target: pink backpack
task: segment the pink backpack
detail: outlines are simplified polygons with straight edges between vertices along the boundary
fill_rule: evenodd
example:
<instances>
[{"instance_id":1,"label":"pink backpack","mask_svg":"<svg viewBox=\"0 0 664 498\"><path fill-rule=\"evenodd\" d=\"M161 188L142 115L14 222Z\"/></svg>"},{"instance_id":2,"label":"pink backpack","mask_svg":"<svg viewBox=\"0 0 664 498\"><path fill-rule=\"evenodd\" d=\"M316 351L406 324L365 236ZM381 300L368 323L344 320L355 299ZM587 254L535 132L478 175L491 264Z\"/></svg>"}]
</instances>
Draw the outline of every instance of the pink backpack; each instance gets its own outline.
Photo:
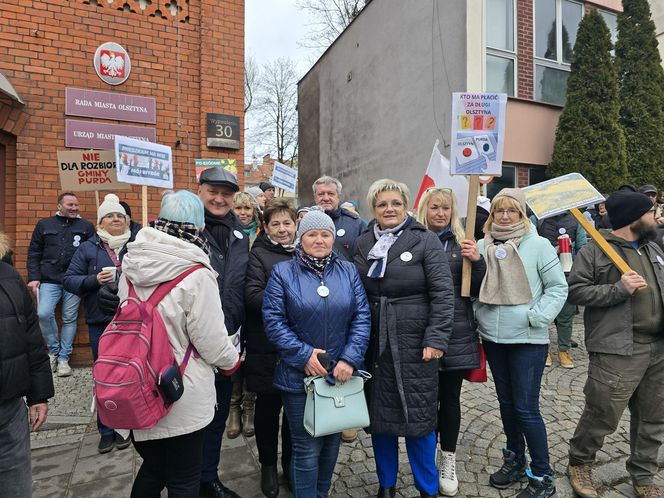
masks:
<instances>
[{"instance_id":1,"label":"pink backpack","mask_svg":"<svg viewBox=\"0 0 664 498\"><path fill-rule=\"evenodd\" d=\"M183 393L182 377L194 347L190 343L181 366L177 365L163 320L157 308L161 300L188 275L205 266L197 265L187 270L175 279L160 284L146 301L142 301L137 297L133 285L127 280L129 290L127 299L121 303L113 319L103 332L99 342L99 355L93 366L93 387L99 418L104 425L116 429L150 429L170 411L173 404ZM177 394L168 391L168 387L175 388Z\"/></svg>"}]
</instances>

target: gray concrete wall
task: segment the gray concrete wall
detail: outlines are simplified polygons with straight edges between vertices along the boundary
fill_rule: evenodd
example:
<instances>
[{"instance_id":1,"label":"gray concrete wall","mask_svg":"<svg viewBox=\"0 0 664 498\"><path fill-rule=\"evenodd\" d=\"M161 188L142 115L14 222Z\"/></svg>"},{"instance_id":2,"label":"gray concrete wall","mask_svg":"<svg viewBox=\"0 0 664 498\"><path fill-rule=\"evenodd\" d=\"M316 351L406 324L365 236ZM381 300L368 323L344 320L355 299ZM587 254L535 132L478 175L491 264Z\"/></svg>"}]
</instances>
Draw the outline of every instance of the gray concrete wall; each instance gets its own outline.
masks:
<instances>
[{"instance_id":1,"label":"gray concrete wall","mask_svg":"<svg viewBox=\"0 0 664 498\"><path fill-rule=\"evenodd\" d=\"M344 185L342 198L359 200L363 217L370 217L365 199L369 184L378 179L388 177L408 183L414 197L419 188L435 139L441 139L441 151L447 155L450 151L442 145L450 140L451 92L466 90L466 2L459 0L380 0L371 2L301 81L299 85L299 191L301 204L312 203L311 184L319 175L326 174L338 177ZM433 16L434 1L437 5L438 19ZM438 30L438 21L442 35L442 51ZM434 105L438 124L437 128L434 116Z\"/></svg>"}]
</instances>

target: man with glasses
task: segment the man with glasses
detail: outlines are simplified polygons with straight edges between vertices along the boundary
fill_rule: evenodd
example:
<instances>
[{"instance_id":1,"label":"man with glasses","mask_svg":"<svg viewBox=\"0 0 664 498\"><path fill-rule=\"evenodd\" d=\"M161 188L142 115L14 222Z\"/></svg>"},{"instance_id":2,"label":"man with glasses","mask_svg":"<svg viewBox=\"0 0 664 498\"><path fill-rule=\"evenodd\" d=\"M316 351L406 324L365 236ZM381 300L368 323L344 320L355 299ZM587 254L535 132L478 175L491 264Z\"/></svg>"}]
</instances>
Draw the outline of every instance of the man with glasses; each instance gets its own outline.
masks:
<instances>
[{"instance_id":1,"label":"man with glasses","mask_svg":"<svg viewBox=\"0 0 664 498\"><path fill-rule=\"evenodd\" d=\"M36 224L28 250L27 266L28 274L28 287L37 298L38 312L40 328L49 350L50 365L53 372L62 377L71 375L69 361L77 328L77 321L80 298L64 290L62 280L74 253L84 241L95 235L94 226L88 221L80 217L79 201L74 193L66 192L57 197L57 211L54 216L42 219ZM62 299L62 328L60 336L54 310Z\"/></svg>"},{"instance_id":2,"label":"man with glasses","mask_svg":"<svg viewBox=\"0 0 664 498\"><path fill-rule=\"evenodd\" d=\"M613 230L602 230L604 236L632 269L622 275L593 240L579 251L569 277L569 302L585 306L585 344L590 355L585 394L585 407L570 443L568 475L574 491L583 498L596 498L598 494L591 480L592 464L607 435L614 433L626 407L630 410L630 442L631 454L626 463L637 498L658 498L663 494L653 481L658 469L657 454L664 438L664 302L661 290L664 286L664 253L651 240L655 233L654 206L647 196L637 192L619 191L610 195L605 204Z\"/></svg>"}]
</instances>

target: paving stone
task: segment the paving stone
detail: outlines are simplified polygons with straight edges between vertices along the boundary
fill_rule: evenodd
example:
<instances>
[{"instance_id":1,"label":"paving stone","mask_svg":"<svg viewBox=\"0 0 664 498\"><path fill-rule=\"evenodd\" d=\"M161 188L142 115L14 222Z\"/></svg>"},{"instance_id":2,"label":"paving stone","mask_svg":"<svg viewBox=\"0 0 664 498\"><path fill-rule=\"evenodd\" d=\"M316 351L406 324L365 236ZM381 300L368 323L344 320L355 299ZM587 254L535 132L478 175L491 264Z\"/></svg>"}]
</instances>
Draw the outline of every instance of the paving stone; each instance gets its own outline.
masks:
<instances>
[{"instance_id":1,"label":"paving stone","mask_svg":"<svg viewBox=\"0 0 664 498\"><path fill-rule=\"evenodd\" d=\"M32 472L34 480L40 480L51 477L71 473L76 462L79 444L68 444L64 445L34 450L32 453Z\"/></svg>"},{"instance_id":2,"label":"paving stone","mask_svg":"<svg viewBox=\"0 0 664 498\"><path fill-rule=\"evenodd\" d=\"M41 498L59 498L64 496L68 486L70 474L64 474L62 475L48 477L33 481L33 496Z\"/></svg>"},{"instance_id":3,"label":"paving stone","mask_svg":"<svg viewBox=\"0 0 664 498\"><path fill-rule=\"evenodd\" d=\"M133 462L134 454L133 450L127 449L121 451L115 450L109 453L103 454L97 454L83 458L79 458L74 469L71 481L71 486L82 483L87 483L115 476L127 475L131 478L133 472L134 466Z\"/></svg>"},{"instance_id":4,"label":"paving stone","mask_svg":"<svg viewBox=\"0 0 664 498\"><path fill-rule=\"evenodd\" d=\"M133 479L132 474L126 474L122 475L106 478L71 486L69 490L68 498L111 498L126 497L130 496Z\"/></svg>"}]
</instances>

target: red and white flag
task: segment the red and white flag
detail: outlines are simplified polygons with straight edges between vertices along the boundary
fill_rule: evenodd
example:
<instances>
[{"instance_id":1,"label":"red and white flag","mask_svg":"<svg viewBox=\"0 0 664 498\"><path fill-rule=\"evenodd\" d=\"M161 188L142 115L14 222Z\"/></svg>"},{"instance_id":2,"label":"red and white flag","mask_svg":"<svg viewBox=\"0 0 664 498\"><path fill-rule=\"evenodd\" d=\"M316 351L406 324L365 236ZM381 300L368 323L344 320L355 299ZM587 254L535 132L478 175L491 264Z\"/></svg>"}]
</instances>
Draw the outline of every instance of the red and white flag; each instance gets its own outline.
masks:
<instances>
[{"instance_id":1,"label":"red and white flag","mask_svg":"<svg viewBox=\"0 0 664 498\"><path fill-rule=\"evenodd\" d=\"M420 188L414 204L414 210L416 210L420 199L426 189L433 187L442 188L451 188L457 198L458 217L465 217L467 212L468 200L469 183L466 177L462 175L450 175L450 161L444 156L440 152L438 148L439 140L435 141L430 160L428 165Z\"/></svg>"}]
</instances>

